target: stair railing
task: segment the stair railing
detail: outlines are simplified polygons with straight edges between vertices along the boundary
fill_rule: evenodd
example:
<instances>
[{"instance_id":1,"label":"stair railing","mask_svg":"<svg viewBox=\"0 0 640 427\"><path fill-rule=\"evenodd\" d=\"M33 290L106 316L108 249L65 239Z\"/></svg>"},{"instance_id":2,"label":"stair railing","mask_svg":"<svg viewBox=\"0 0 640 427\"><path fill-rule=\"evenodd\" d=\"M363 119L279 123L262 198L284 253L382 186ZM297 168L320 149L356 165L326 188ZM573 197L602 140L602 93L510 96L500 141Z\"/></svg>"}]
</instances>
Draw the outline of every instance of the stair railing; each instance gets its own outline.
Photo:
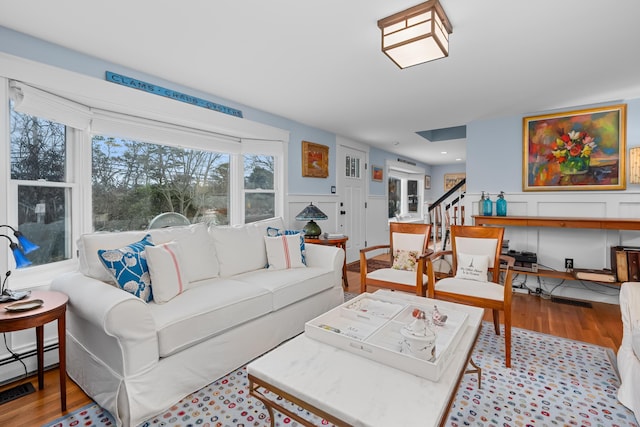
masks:
<instances>
[{"instance_id":1,"label":"stair railing","mask_svg":"<svg viewBox=\"0 0 640 427\"><path fill-rule=\"evenodd\" d=\"M450 230L449 229L450 223L464 225L464 207L462 203L465 193L462 189L466 183L466 177L455 185L428 207L428 216L429 220L432 225L432 240L434 243L434 250L443 250L446 248ZM441 244L438 249L438 242ZM440 241L437 237L441 237Z\"/></svg>"}]
</instances>

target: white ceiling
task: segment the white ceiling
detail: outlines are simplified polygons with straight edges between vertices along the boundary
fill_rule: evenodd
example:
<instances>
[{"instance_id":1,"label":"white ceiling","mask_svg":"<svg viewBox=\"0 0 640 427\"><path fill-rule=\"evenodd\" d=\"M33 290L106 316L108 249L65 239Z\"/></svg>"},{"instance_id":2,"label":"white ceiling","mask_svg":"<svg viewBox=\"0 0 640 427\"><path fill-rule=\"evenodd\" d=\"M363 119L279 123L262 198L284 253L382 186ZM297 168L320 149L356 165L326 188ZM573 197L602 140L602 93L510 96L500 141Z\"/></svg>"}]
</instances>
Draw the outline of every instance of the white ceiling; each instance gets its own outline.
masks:
<instances>
[{"instance_id":1,"label":"white ceiling","mask_svg":"<svg viewBox=\"0 0 640 427\"><path fill-rule=\"evenodd\" d=\"M640 97L640 24L640 0L543 0L533 1L495 0L440 0L453 26L449 57L400 71L380 50L380 33L377 20L421 2L406 0L240 0L226 1L204 0L124 0L96 1L0 0L0 25L143 72L331 132L430 164L452 164L457 157L465 159L465 140L429 142L415 132L464 125L472 121L496 117L534 114L542 111Z\"/></svg>"}]
</instances>

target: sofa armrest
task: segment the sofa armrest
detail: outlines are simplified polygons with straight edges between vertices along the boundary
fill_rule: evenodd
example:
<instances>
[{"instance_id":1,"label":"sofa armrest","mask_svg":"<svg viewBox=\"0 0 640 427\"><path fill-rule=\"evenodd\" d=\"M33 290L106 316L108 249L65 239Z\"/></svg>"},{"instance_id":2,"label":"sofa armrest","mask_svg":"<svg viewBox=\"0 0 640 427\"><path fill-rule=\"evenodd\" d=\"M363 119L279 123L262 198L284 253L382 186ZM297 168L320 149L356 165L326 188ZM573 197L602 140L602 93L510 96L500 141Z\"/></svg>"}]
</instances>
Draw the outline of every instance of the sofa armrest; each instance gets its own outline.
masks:
<instances>
[{"instance_id":1,"label":"sofa armrest","mask_svg":"<svg viewBox=\"0 0 640 427\"><path fill-rule=\"evenodd\" d=\"M158 362L159 356L155 322L146 303L140 299L116 287L86 276L79 272L72 272L56 277L52 282L50 289L64 293L69 297L69 311L80 321L72 327L79 329L77 339L82 340L84 335L90 335L92 341L99 342L100 338L93 334L104 332L106 342L111 337L115 338L119 348L115 349L111 346L91 346L92 353L113 369L126 376L149 368ZM83 321L89 324L83 332ZM118 352L117 361L114 361L114 352ZM111 366L115 362L120 366ZM103 351L109 354L99 354Z\"/></svg>"},{"instance_id":2,"label":"sofa armrest","mask_svg":"<svg viewBox=\"0 0 640 427\"><path fill-rule=\"evenodd\" d=\"M345 252L343 249L333 246L305 243L305 253L306 263L308 267L317 267L332 270L336 278L336 284L340 286L342 279L342 270L345 259Z\"/></svg>"},{"instance_id":3,"label":"sofa armrest","mask_svg":"<svg viewBox=\"0 0 640 427\"><path fill-rule=\"evenodd\" d=\"M619 298L623 330L622 348L633 349L633 334L640 332L640 282L626 282L622 283Z\"/></svg>"}]
</instances>

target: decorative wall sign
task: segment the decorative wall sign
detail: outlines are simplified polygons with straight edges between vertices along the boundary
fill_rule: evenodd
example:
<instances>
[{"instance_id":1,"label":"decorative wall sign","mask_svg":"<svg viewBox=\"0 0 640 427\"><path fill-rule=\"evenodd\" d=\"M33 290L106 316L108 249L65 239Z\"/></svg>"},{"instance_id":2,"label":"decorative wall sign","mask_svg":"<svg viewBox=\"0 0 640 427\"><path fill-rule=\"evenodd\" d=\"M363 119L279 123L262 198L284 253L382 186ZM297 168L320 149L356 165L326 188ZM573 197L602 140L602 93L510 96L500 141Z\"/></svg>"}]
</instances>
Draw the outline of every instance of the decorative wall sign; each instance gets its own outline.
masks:
<instances>
[{"instance_id":1,"label":"decorative wall sign","mask_svg":"<svg viewBox=\"0 0 640 427\"><path fill-rule=\"evenodd\" d=\"M383 181L383 169L381 166L373 165L371 167L371 177L372 181L381 182Z\"/></svg>"},{"instance_id":2,"label":"decorative wall sign","mask_svg":"<svg viewBox=\"0 0 640 427\"><path fill-rule=\"evenodd\" d=\"M451 189L452 188L461 181L466 178L466 174L464 173L451 173L449 174L445 174L444 177L444 188L445 192ZM466 191L466 185L462 187L462 191Z\"/></svg>"},{"instance_id":3,"label":"decorative wall sign","mask_svg":"<svg viewBox=\"0 0 640 427\"><path fill-rule=\"evenodd\" d=\"M199 98L149 83L125 76L108 71L106 71L106 80L115 83L157 95L205 108L240 118L243 118L242 111L235 109Z\"/></svg>"},{"instance_id":4,"label":"decorative wall sign","mask_svg":"<svg viewBox=\"0 0 640 427\"><path fill-rule=\"evenodd\" d=\"M600 190L625 190L626 118L626 104L529 117L523 118L523 191Z\"/></svg>"},{"instance_id":5,"label":"decorative wall sign","mask_svg":"<svg viewBox=\"0 0 640 427\"><path fill-rule=\"evenodd\" d=\"M306 141L302 141L302 177L313 177L324 178L328 177L328 155L329 147L322 145Z\"/></svg>"},{"instance_id":6,"label":"decorative wall sign","mask_svg":"<svg viewBox=\"0 0 640 427\"><path fill-rule=\"evenodd\" d=\"M431 189L431 179L430 175L425 175L424 180L424 189Z\"/></svg>"}]
</instances>

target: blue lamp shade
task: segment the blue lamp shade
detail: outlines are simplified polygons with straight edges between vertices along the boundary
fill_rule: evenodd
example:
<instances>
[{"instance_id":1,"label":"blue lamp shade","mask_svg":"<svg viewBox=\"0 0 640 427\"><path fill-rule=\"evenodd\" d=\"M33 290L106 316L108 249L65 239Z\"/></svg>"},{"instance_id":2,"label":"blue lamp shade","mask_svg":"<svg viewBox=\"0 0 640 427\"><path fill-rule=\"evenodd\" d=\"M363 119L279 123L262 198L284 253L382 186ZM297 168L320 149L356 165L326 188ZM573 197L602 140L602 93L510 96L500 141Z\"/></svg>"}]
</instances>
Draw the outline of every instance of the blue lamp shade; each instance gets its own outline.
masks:
<instances>
[{"instance_id":1,"label":"blue lamp shade","mask_svg":"<svg viewBox=\"0 0 640 427\"><path fill-rule=\"evenodd\" d=\"M18 240L23 253L27 254L34 251L34 250L39 249L39 246L35 244L26 238L20 231L17 230L13 232L15 236ZM31 264L30 261L29 264Z\"/></svg>"},{"instance_id":2,"label":"blue lamp shade","mask_svg":"<svg viewBox=\"0 0 640 427\"><path fill-rule=\"evenodd\" d=\"M32 264L31 261L28 260L20 249L20 248L17 243L12 242L11 244L10 242L10 248L13 254L16 264L16 268L21 268L26 267Z\"/></svg>"},{"instance_id":3,"label":"blue lamp shade","mask_svg":"<svg viewBox=\"0 0 640 427\"><path fill-rule=\"evenodd\" d=\"M322 211L311 203L302 210L295 218L296 220L303 221L309 221L303 229L305 236L313 238L317 238L321 233L321 229L314 220L325 220L329 218Z\"/></svg>"}]
</instances>

